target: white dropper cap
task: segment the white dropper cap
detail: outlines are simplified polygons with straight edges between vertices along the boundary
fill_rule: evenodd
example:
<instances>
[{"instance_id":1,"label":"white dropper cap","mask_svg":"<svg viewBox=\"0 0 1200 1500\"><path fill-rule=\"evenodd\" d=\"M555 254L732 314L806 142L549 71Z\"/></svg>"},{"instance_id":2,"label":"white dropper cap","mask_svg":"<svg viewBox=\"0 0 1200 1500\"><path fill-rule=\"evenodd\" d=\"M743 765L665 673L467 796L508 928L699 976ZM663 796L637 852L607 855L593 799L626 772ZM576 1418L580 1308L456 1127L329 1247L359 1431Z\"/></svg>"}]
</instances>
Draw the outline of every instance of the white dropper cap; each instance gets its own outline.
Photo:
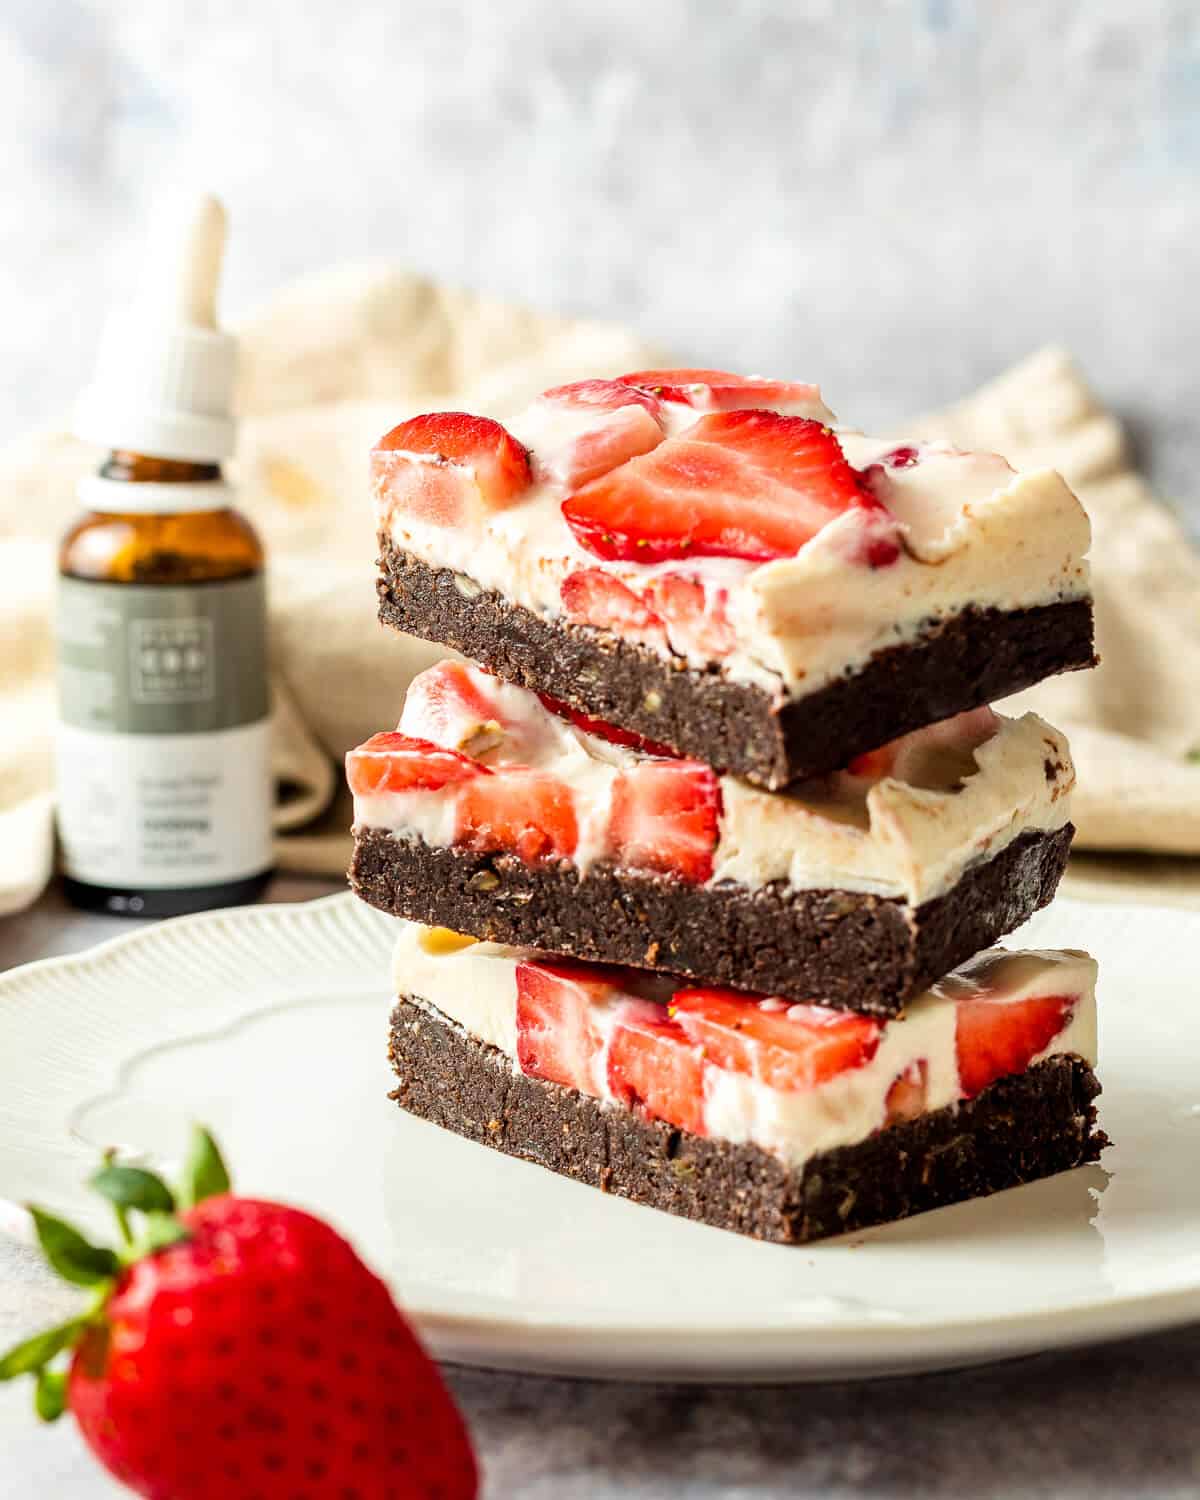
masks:
<instances>
[{"instance_id":1,"label":"white dropper cap","mask_svg":"<svg viewBox=\"0 0 1200 1500\"><path fill-rule=\"evenodd\" d=\"M202 463L216 463L233 453L235 435L232 406L237 350L235 337L217 329L216 298L226 234L226 213L217 197L206 195L171 207L154 227L137 300L109 317L102 335L94 379L82 394L76 410L75 433L102 446L161 458Z\"/></svg>"}]
</instances>

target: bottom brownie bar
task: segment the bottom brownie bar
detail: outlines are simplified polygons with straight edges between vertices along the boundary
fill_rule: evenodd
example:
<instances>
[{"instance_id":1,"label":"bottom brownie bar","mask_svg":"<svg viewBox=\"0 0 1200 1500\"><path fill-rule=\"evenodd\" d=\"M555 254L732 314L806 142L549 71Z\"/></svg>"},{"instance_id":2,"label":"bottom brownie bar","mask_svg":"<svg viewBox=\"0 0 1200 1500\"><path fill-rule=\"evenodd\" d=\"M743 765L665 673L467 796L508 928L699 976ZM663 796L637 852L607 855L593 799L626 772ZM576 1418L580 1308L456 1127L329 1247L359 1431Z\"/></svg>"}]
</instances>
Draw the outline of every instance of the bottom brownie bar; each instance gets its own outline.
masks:
<instances>
[{"instance_id":1,"label":"bottom brownie bar","mask_svg":"<svg viewBox=\"0 0 1200 1500\"><path fill-rule=\"evenodd\" d=\"M975 1097L876 1132L858 1144L822 1151L797 1168L756 1145L704 1138L552 1082L515 1072L509 1056L407 998L401 999L392 1016L389 1056L400 1081L392 1096L404 1109L466 1137L631 1200L760 1239L793 1245L867 1227L994 1192L1097 1160L1108 1139L1097 1127L1093 1101L1101 1088L1089 1064L1079 1056L1062 1053L992 1083Z\"/></svg>"}]
</instances>

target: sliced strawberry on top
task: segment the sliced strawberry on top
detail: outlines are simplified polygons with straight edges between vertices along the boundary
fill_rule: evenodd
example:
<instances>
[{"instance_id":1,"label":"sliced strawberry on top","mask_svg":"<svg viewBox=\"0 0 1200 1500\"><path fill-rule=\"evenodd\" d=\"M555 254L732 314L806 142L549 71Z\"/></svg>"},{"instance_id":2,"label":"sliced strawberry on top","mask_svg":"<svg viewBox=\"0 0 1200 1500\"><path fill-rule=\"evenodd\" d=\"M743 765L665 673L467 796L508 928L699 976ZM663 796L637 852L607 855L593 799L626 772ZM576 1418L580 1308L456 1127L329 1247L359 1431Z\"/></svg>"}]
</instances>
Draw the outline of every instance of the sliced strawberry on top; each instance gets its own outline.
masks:
<instances>
[{"instance_id":1,"label":"sliced strawberry on top","mask_svg":"<svg viewBox=\"0 0 1200 1500\"><path fill-rule=\"evenodd\" d=\"M706 369L668 369L640 371L621 377L623 383L638 386L662 400L684 404L703 410L733 411L752 408L774 411L780 414L806 416L823 422L831 418L821 399L819 388L813 384L769 380L761 377L748 377L722 371Z\"/></svg>"},{"instance_id":2,"label":"sliced strawberry on top","mask_svg":"<svg viewBox=\"0 0 1200 1500\"><path fill-rule=\"evenodd\" d=\"M455 842L460 846L484 852L513 852L528 864L572 856L578 844L578 825L571 788L553 774L529 768L505 766L494 774L463 785L458 798Z\"/></svg>"},{"instance_id":3,"label":"sliced strawberry on top","mask_svg":"<svg viewBox=\"0 0 1200 1500\"><path fill-rule=\"evenodd\" d=\"M673 650L682 655L694 655L709 659L726 657L735 644L735 634L727 614L728 590L708 584L697 577L679 573L667 573L657 577L648 585L645 596L665 623L668 642Z\"/></svg>"},{"instance_id":4,"label":"sliced strawberry on top","mask_svg":"<svg viewBox=\"0 0 1200 1500\"><path fill-rule=\"evenodd\" d=\"M832 519L849 510L871 510L886 516L881 504L863 491L834 434L816 421L753 410L704 416L680 435L576 491L563 502L562 512L580 544L601 558L656 562L688 556L723 555L762 561L793 555Z\"/></svg>"},{"instance_id":5,"label":"sliced strawberry on top","mask_svg":"<svg viewBox=\"0 0 1200 1500\"><path fill-rule=\"evenodd\" d=\"M545 708L551 713L571 723L584 732L614 744L639 750L654 757L669 759L680 758L673 748L590 716L562 701L544 693L539 693L538 697Z\"/></svg>"},{"instance_id":6,"label":"sliced strawberry on top","mask_svg":"<svg viewBox=\"0 0 1200 1500\"><path fill-rule=\"evenodd\" d=\"M728 989L700 988L677 991L671 1002L670 1014L690 1038L703 1045L706 1058L715 1065L750 1076L774 1089L791 1092L809 1090L849 1070L864 1066L876 1054L882 1035L881 1023L860 1015L819 1006L758 999Z\"/></svg>"},{"instance_id":7,"label":"sliced strawberry on top","mask_svg":"<svg viewBox=\"0 0 1200 1500\"><path fill-rule=\"evenodd\" d=\"M537 443L538 459L543 470L569 489L576 489L632 458L647 453L663 441L664 433L659 419L660 403L649 393L615 381L589 380L549 389L539 398L540 404L571 414L573 421L550 425L545 444Z\"/></svg>"},{"instance_id":8,"label":"sliced strawberry on top","mask_svg":"<svg viewBox=\"0 0 1200 1500\"><path fill-rule=\"evenodd\" d=\"M548 458L547 469L569 489L575 489L609 472L630 459L648 453L663 441L663 431L655 419L641 407L634 405L600 416L595 425L581 433Z\"/></svg>"},{"instance_id":9,"label":"sliced strawberry on top","mask_svg":"<svg viewBox=\"0 0 1200 1500\"><path fill-rule=\"evenodd\" d=\"M714 852L718 841L721 800L719 780L709 767L695 760L649 760L621 771L614 782L608 833L610 850L618 867L671 874L691 883L702 883L712 877Z\"/></svg>"},{"instance_id":10,"label":"sliced strawberry on top","mask_svg":"<svg viewBox=\"0 0 1200 1500\"><path fill-rule=\"evenodd\" d=\"M956 1047L961 1094L966 1099L974 1096L1000 1077L1023 1072L1033 1058L1047 1047L1071 1019L1079 997L1068 995L1038 996L1023 1000L1009 1001L985 993L959 1000L956 1007Z\"/></svg>"},{"instance_id":11,"label":"sliced strawberry on top","mask_svg":"<svg viewBox=\"0 0 1200 1500\"><path fill-rule=\"evenodd\" d=\"M570 621L612 631L626 639L665 651L667 647L663 622L642 598L615 576L602 570L592 568L578 570L567 575L559 590L565 614Z\"/></svg>"},{"instance_id":12,"label":"sliced strawberry on top","mask_svg":"<svg viewBox=\"0 0 1200 1500\"><path fill-rule=\"evenodd\" d=\"M697 1135L704 1135L704 1059L702 1049L670 1020L665 1008L650 1001L630 1000L623 1008L612 1030L607 1057L607 1080L611 1093L627 1106Z\"/></svg>"},{"instance_id":13,"label":"sliced strawberry on top","mask_svg":"<svg viewBox=\"0 0 1200 1500\"><path fill-rule=\"evenodd\" d=\"M517 1003L516 1007L517 1059L522 1072L595 1095L600 1093L593 1064L601 1043L591 1015L593 1005L604 1003L620 993L621 971L564 960L521 961L516 968Z\"/></svg>"},{"instance_id":14,"label":"sliced strawberry on top","mask_svg":"<svg viewBox=\"0 0 1200 1500\"><path fill-rule=\"evenodd\" d=\"M498 739L504 721L496 695L487 690L496 684L496 679L461 662L446 659L414 677L408 688L399 725L401 731L453 749L468 749L470 753L479 753L490 731L492 740Z\"/></svg>"},{"instance_id":15,"label":"sliced strawberry on top","mask_svg":"<svg viewBox=\"0 0 1200 1500\"><path fill-rule=\"evenodd\" d=\"M458 412L424 414L396 426L381 439L372 454L372 485L379 505L385 516L396 512L440 526L460 525L518 502L533 481L529 452L497 421Z\"/></svg>"},{"instance_id":16,"label":"sliced strawberry on top","mask_svg":"<svg viewBox=\"0 0 1200 1500\"><path fill-rule=\"evenodd\" d=\"M435 791L447 786L489 776L487 768L454 750L398 732L387 732L374 735L346 755L346 773L351 792L358 797L385 792Z\"/></svg>"},{"instance_id":17,"label":"sliced strawberry on top","mask_svg":"<svg viewBox=\"0 0 1200 1500\"><path fill-rule=\"evenodd\" d=\"M544 391L539 399L550 404L574 410L590 410L610 412L634 405L639 406L656 418L660 409L660 402L651 392L625 380L589 379L554 387Z\"/></svg>"}]
</instances>

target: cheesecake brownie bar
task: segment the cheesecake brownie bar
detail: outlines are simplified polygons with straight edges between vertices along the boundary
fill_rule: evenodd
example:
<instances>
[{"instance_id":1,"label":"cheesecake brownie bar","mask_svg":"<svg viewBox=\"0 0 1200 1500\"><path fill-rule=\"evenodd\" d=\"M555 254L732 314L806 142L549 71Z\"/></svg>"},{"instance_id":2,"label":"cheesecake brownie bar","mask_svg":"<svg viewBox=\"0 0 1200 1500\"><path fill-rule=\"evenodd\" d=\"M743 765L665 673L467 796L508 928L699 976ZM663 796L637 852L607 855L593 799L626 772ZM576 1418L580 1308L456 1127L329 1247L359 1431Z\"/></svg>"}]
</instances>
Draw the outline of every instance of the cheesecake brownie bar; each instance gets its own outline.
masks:
<instances>
[{"instance_id":1,"label":"cheesecake brownie bar","mask_svg":"<svg viewBox=\"0 0 1200 1500\"><path fill-rule=\"evenodd\" d=\"M638 973L571 963L405 924L396 947L390 1053L401 1107L476 1141L642 1203L762 1239L797 1244L976 1197L1096 1160L1107 1140L1096 1124L1094 962L1079 952L984 954L913 1003L904 1020L891 1022L715 988L676 989Z\"/></svg>"},{"instance_id":2,"label":"cheesecake brownie bar","mask_svg":"<svg viewBox=\"0 0 1200 1500\"><path fill-rule=\"evenodd\" d=\"M1070 844L1069 796L1075 775L1063 737L1033 714L1012 721L983 708L919 731L859 758L843 770L773 794L597 724L558 712L527 691L465 664L446 661L413 680L397 732L375 735L346 758L356 817L351 885L368 903L405 918L592 961L623 964L882 1015L893 1015L932 981L1017 926L1053 896Z\"/></svg>"},{"instance_id":3,"label":"cheesecake brownie bar","mask_svg":"<svg viewBox=\"0 0 1200 1500\"><path fill-rule=\"evenodd\" d=\"M1094 661L1086 515L1054 471L1018 474L998 455L962 452L945 443L883 441L835 427L815 387L701 371L654 371L551 389L505 427L487 418L447 412L418 417L388 432L371 456L379 533L381 619L398 629L451 645L509 680L554 696L580 711L770 788L830 770L895 737Z\"/></svg>"}]
</instances>

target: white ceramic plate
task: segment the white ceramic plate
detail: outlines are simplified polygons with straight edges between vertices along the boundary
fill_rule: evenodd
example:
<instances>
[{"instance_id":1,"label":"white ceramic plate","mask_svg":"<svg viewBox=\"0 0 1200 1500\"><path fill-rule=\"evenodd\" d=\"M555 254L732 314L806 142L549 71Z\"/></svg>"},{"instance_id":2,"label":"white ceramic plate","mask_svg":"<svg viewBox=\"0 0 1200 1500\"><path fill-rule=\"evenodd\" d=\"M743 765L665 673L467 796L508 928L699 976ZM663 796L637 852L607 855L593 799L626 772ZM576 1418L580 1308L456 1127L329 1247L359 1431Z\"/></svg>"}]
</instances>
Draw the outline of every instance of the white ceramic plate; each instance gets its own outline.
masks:
<instances>
[{"instance_id":1,"label":"white ceramic plate","mask_svg":"<svg viewBox=\"0 0 1200 1500\"><path fill-rule=\"evenodd\" d=\"M733 1379L860 1377L945 1367L1158 1328L1200 1317L1200 1052L1196 1028L1200 913L1059 902L1020 934L1029 945L1088 947L1101 961L1102 1123L1116 1143L1099 1166L834 1242L798 1249L767 1246L636 1206L484 1149L401 1113L390 1101L385 1047L391 921L344 895L306 905L238 909L153 926L82 955L35 964L0 977L0 1196L81 1211L80 1181L104 1144L141 1150L170 1167L194 1118L213 1124L243 1190L309 1205L335 1220L389 1280L437 1353L447 1360L516 1369L634 1378Z\"/></svg>"}]
</instances>

